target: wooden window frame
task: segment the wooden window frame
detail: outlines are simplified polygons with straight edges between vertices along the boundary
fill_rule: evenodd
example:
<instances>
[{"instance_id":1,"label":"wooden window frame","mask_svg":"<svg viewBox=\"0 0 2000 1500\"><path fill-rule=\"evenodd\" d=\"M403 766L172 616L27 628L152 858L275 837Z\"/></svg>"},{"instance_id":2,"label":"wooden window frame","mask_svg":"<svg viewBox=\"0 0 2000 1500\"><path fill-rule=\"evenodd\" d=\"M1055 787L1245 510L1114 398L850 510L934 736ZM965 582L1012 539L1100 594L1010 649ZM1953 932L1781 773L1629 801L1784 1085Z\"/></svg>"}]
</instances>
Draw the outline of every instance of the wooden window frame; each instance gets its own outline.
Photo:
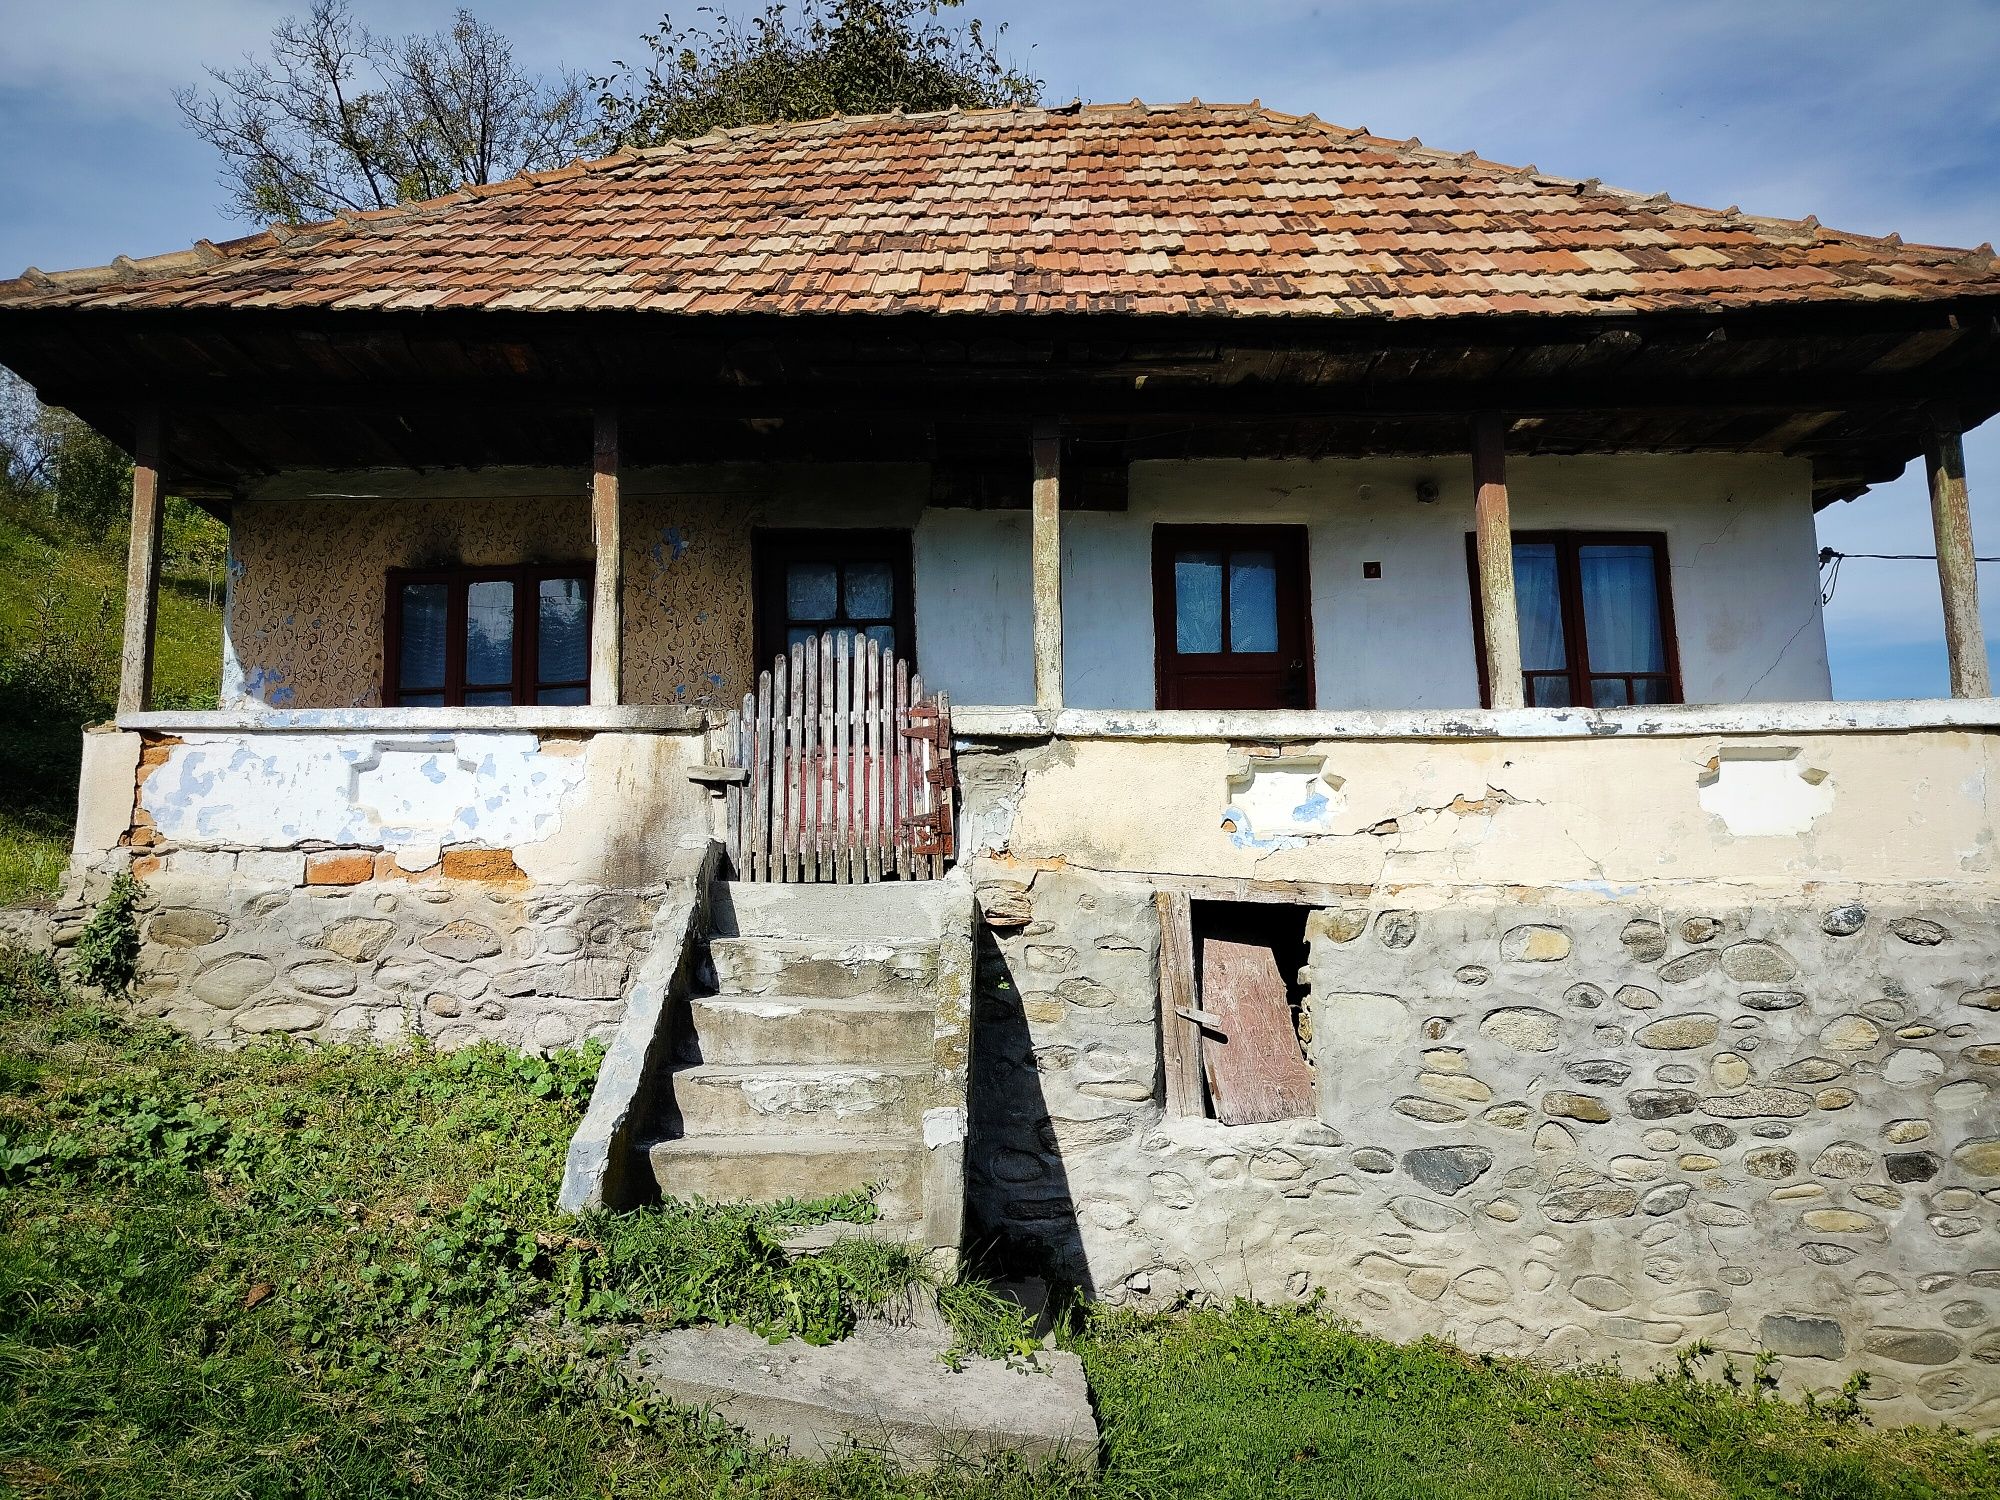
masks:
<instances>
[{"instance_id":1,"label":"wooden window frame","mask_svg":"<svg viewBox=\"0 0 2000 1500\"><path fill-rule=\"evenodd\" d=\"M786 649L789 624L785 593L785 569L793 562L830 562L837 565L855 561L889 560L895 575L895 601L889 621L895 637L895 656L917 670L914 599L913 532L896 528L756 528L751 535L756 661L761 669ZM823 622L826 631L854 627L845 618L844 574L833 621Z\"/></svg>"},{"instance_id":2,"label":"wooden window frame","mask_svg":"<svg viewBox=\"0 0 2000 1500\"><path fill-rule=\"evenodd\" d=\"M1531 677L1568 677L1572 707L1592 710L1590 684L1596 679L1625 681L1629 706L1647 707L1660 705L1629 705L1632 684L1637 679L1664 678L1667 695L1661 703L1674 706L1684 702L1667 536L1658 531L1553 530L1513 531L1509 543L1552 544L1556 548L1558 593L1562 605L1566 670L1533 672L1523 671L1524 689L1532 706ZM1591 672L1589 665L1587 627L1584 614L1579 557L1580 549L1589 546L1642 546L1652 549L1664 652L1664 673ZM1466 533L1466 547L1475 651L1482 707L1492 707L1491 685L1487 670L1483 619L1479 607L1476 534Z\"/></svg>"},{"instance_id":3,"label":"wooden window frame","mask_svg":"<svg viewBox=\"0 0 2000 1500\"><path fill-rule=\"evenodd\" d=\"M538 654L539 584L550 578L579 578L585 597L584 629L588 642L594 621L594 565L587 562L478 567L391 569L386 573L384 629L383 704L401 708L402 591L405 585L435 583L447 586L446 645L444 707L464 708L468 586L478 582L509 581L515 586L515 615L512 674L507 686L518 706L534 706L541 690L580 687L587 704L590 690L588 653L584 679L542 682L534 675ZM480 684L478 691L493 691L498 685Z\"/></svg>"},{"instance_id":4,"label":"wooden window frame","mask_svg":"<svg viewBox=\"0 0 2000 1500\"><path fill-rule=\"evenodd\" d=\"M1308 526L1298 523L1220 523L1156 523L1150 539L1154 622L1155 706L1164 707L1175 672L1173 663L1184 655L1178 649L1174 561L1177 550L1199 547L1230 553L1245 551L1271 551L1277 569L1274 580L1277 617L1282 631L1288 612L1300 622L1299 658L1303 673L1299 710L1316 708L1317 679L1312 611L1312 585ZM1221 653L1188 653L1197 656L1213 656L1223 661L1283 657L1286 652L1240 653L1228 651L1230 570L1224 566L1222 577L1221 617L1225 648Z\"/></svg>"}]
</instances>

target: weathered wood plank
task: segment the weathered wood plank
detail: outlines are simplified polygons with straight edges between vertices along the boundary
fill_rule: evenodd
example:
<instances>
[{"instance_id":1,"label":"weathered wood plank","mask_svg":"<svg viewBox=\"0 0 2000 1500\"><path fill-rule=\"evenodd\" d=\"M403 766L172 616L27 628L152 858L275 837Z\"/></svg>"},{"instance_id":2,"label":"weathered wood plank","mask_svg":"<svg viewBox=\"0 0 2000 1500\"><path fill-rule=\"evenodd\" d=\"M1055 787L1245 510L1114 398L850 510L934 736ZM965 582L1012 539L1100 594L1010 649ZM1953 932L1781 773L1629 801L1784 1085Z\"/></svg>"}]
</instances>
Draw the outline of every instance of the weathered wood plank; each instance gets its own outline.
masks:
<instances>
[{"instance_id":1,"label":"weathered wood plank","mask_svg":"<svg viewBox=\"0 0 2000 1500\"><path fill-rule=\"evenodd\" d=\"M1061 444L1058 424L1047 419L1037 422L1033 442L1032 529L1031 557L1034 675L1037 706L1058 709L1063 703L1062 567L1061 534Z\"/></svg>"},{"instance_id":2,"label":"weathered wood plank","mask_svg":"<svg viewBox=\"0 0 2000 1500\"><path fill-rule=\"evenodd\" d=\"M833 771L835 799L834 878L841 883L852 883L855 878L852 859L854 850L852 811L853 745L853 649L854 633L835 637L834 650L836 665L836 704Z\"/></svg>"},{"instance_id":3,"label":"weathered wood plank","mask_svg":"<svg viewBox=\"0 0 2000 1500\"><path fill-rule=\"evenodd\" d=\"M866 878L872 882L882 879L882 860L883 826L881 788L882 726L882 664L880 642L871 638L867 643L864 672L865 760L862 781L864 814L863 818Z\"/></svg>"},{"instance_id":4,"label":"weathered wood plank","mask_svg":"<svg viewBox=\"0 0 2000 1500\"><path fill-rule=\"evenodd\" d=\"M1200 1027L1181 1015L1198 1007L1190 901L1184 891L1160 890L1154 894L1161 932L1159 959L1159 1000L1166 1110L1169 1118L1198 1118L1204 1116Z\"/></svg>"},{"instance_id":5,"label":"weathered wood plank","mask_svg":"<svg viewBox=\"0 0 2000 1500\"><path fill-rule=\"evenodd\" d=\"M620 462L619 422L616 411L602 410L595 413L591 511L595 559L591 627L589 700L594 705L616 705L622 701L622 509L619 472Z\"/></svg>"},{"instance_id":6,"label":"weathered wood plank","mask_svg":"<svg viewBox=\"0 0 2000 1500\"><path fill-rule=\"evenodd\" d=\"M898 659L896 663L892 724L891 775L895 863L897 878L911 879L908 825L911 812L911 805L908 775L908 711L910 704L908 663Z\"/></svg>"},{"instance_id":7,"label":"weathered wood plank","mask_svg":"<svg viewBox=\"0 0 2000 1500\"><path fill-rule=\"evenodd\" d=\"M752 880L771 880L769 855L770 761L770 731L773 673L767 669L759 673L756 694L756 718L754 728L750 810L751 828L750 855L753 867Z\"/></svg>"},{"instance_id":8,"label":"weathered wood plank","mask_svg":"<svg viewBox=\"0 0 2000 1500\"><path fill-rule=\"evenodd\" d=\"M1273 950L1266 945L1210 937L1201 943L1200 1010L1216 1016L1222 1035L1203 1037L1201 1057L1216 1118L1224 1124L1250 1124L1311 1115L1314 1111L1313 1080L1300 1048L1283 979Z\"/></svg>"},{"instance_id":9,"label":"weathered wood plank","mask_svg":"<svg viewBox=\"0 0 2000 1500\"><path fill-rule=\"evenodd\" d=\"M1512 548L1510 506L1505 472L1504 423L1497 415L1485 414L1475 419L1473 439L1476 551L1479 595L1490 705L1498 710L1524 706L1524 688Z\"/></svg>"},{"instance_id":10,"label":"weathered wood plank","mask_svg":"<svg viewBox=\"0 0 2000 1500\"><path fill-rule=\"evenodd\" d=\"M143 712L151 707L155 630L164 502L161 487L162 423L158 410L142 413L134 456L126 597L117 702L118 713Z\"/></svg>"},{"instance_id":11,"label":"weathered wood plank","mask_svg":"<svg viewBox=\"0 0 2000 1500\"><path fill-rule=\"evenodd\" d=\"M1926 459L1952 696L1964 699L1992 696L1990 665L1981 620L1962 436L1954 418L1934 413L1926 454Z\"/></svg>"},{"instance_id":12,"label":"weathered wood plank","mask_svg":"<svg viewBox=\"0 0 2000 1500\"><path fill-rule=\"evenodd\" d=\"M822 632L817 638L819 709L816 731L815 822L815 879L823 882L832 879L832 850L833 778L832 757L834 672L831 635Z\"/></svg>"}]
</instances>

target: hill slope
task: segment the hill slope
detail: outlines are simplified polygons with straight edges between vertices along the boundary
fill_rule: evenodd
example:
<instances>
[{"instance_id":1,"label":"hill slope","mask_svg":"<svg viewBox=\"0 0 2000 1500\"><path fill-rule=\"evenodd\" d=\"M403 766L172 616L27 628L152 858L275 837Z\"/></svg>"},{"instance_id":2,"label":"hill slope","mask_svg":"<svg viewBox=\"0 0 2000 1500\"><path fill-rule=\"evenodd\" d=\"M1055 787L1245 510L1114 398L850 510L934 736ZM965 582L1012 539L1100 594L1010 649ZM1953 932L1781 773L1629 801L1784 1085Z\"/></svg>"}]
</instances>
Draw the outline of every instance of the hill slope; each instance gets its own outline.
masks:
<instances>
[{"instance_id":1,"label":"hill slope","mask_svg":"<svg viewBox=\"0 0 2000 1500\"><path fill-rule=\"evenodd\" d=\"M122 533L99 539L79 534L28 501L0 500L0 904L53 893L66 863L74 816L82 728L109 717L115 692L125 576L125 539ZM162 580L156 654L155 700L165 707L213 707L219 687L221 640L220 589L171 552Z\"/></svg>"}]
</instances>

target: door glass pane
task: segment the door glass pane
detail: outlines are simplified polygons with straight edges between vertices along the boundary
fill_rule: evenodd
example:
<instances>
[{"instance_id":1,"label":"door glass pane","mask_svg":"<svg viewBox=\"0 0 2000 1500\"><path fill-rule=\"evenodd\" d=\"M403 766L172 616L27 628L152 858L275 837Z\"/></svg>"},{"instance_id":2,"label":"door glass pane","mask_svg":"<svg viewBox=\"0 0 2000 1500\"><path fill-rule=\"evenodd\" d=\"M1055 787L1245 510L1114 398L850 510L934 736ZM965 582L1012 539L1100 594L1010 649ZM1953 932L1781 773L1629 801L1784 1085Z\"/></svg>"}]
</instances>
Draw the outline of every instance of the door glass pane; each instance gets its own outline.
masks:
<instances>
[{"instance_id":1,"label":"door glass pane","mask_svg":"<svg viewBox=\"0 0 2000 1500\"><path fill-rule=\"evenodd\" d=\"M1192 551L1177 554L1174 563L1176 651L1181 654L1220 653L1223 649L1222 618L1222 553L1214 551Z\"/></svg>"},{"instance_id":2,"label":"door glass pane","mask_svg":"<svg viewBox=\"0 0 2000 1500\"><path fill-rule=\"evenodd\" d=\"M467 594L467 629L465 679L468 685L510 684L514 678L514 585L508 580L489 580L470 583ZM468 692L466 703L495 701L488 695L476 697ZM506 696L497 701L510 701Z\"/></svg>"},{"instance_id":3,"label":"door glass pane","mask_svg":"<svg viewBox=\"0 0 2000 1500\"><path fill-rule=\"evenodd\" d=\"M583 705L587 700L587 688L579 686L540 689L536 696L536 702L546 705Z\"/></svg>"},{"instance_id":4,"label":"door glass pane","mask_svg":"<svg viewBox=\"0 0 2000 1500\"><path fill-rule=\"evenodd\" d=\"M1600 708L1626 706L1629 702L1625 680L1621 678L1594 678L1591 683L1592 706Z\"/></svg>"},{"instance_id":5,"label":"door glass pane","mask_svg":"<svg viewBox=\"0 0 2000 1500\"><path fill-rule=\"evenodd\" d=\"M416 703L411 691L442 690L446 678L447 585L440 583L406 583L401 588L401 631L398 670L399 683L405 703ZM442 704L441 691L435 702Z\"/></svg>"},{"instance_id":6,"label":"door glass pane","mask_svg":"<svg viewBox=\"0 0 2000 1500\"><path fill-rule=\"evenodd\" d=\"M423 707L433 706L444 707L444 695L441 691L424 693L401 693L400 698L400 706Z\"/></svg>"},{"instance_id":7,"label":"door glass pane","mask_svg":"<svg viewBox=\"0 0 2000 1500\"><path fill-rule=\"evenodd\" d=\"M510 688L487 690L468 690L465 695L465 705L470 706L510 706L514 699Z\"/></svg>"},{"instance_id":8,"label":"door glass pane","mask_svg":"<svg viewBox=\"0 0 2000 1500\"><path fill-rule=\"evenodd\" d=\"M844 596L846 618L852 620L876 620L889 618L893 612L893 570L886 561L850 562L845 569Z\"/></svg>"},{"instance_id":9,"label":"door glass pane","mask_svg":"<svg viewBox=\"0 0 2000 1500\"><path fill-rule=\"evenodd\" d=\"M1523 669L1527 671L1563 670L1567 665L1557 567L1557 549L1553 543L1515 543L1512 547Z\"/></svg>"},{"instance_id":10,"label":"door glass pane","mask_svg":"<svg viewBox=\"0 0 2000 1500\"><path fill-rule=\"evenodd\" d=\"M1632 690L1632 702L1637 705L1655 705L1669 703L1667 680L1663 677L1657 678L1641 678L1634 680Z\"/></svg>"},{"instance_id":11,"label":"door glass pane","mask_svg":"<svg viewBox=\"0 0 2000 1500\"><path fill-rule=\"evenodd\" d=\"M1543 707L1556 707L1571 706L1570 684L1567 676L1532 676L1527 679L1528 692L1527 696L1528 706Z\"/></svg>"},{"instance_id":12,"label":"door glass pane","mask_svg":"<svg viewBox=\"0 0 2000 1500\"><path fill-rule=\"evenodd\" d=\"M1653 548L1645 545L1586 545L1579 548L1578 559L1585 625L1585 647L1592 671L1621 672L1664 672L1665 664Z\"/></svg>"},{"instance_id":13,"label":"door glass pane","mask_svg":"<svg viewBox=\"0 0 2000 1500\"><path fill-rule=\"evenodd\" d=\"M1273 554L1267 551L1234 552L1230 558L1230 651L1235 652L1268 653L1278 651L1277 604L1275 594L1276 567Z\"/></svg>"},{"instance_id":14,"label":"door glass pane","mask_svg":"<svg viewBox=\"0 0 2000 1500\"><path fill-rule=\"evenodd\" d=\"M885 656L892 653L895 648L895 633L893 627L888 625L872 625L865 628L863 633L866 638L879 644Z\"/></svg>"},{"instance_id":15,"label":"door glass pane","mask_svg":"<svg viewBox=\"0 0 2000 1500\"><path fill-rule=\"evenodd\" d=\"M819 633L816 629L809 627L791 627L787 633L787 647L802 644L812 645L816 643Z\"/></svg>"},{"instance_id":16,"label":"door glass pane","mask_svg":"<svg viewBox=\"0 0 2000 1500\"><path fill-rule=\"evenodd\" d=\"M582 578L551 578L541 580L538 587L537 678L541 682L574 682L588 677L588 596ZM537 701L548 702L570 701L542 696Z\"/></svg>"},{"instance_id":17,"label":"door glass pane","mask_svg":"<svg viewBox=\"0 0 2000 1500\"><path fill-rule=\"evenodd\" d=\"M833 619L837 613L838 597L838 574L834 564L826 562L796 562L786 566L787 618L797 621L817 621Z\"/></svg>"}]
</instances>

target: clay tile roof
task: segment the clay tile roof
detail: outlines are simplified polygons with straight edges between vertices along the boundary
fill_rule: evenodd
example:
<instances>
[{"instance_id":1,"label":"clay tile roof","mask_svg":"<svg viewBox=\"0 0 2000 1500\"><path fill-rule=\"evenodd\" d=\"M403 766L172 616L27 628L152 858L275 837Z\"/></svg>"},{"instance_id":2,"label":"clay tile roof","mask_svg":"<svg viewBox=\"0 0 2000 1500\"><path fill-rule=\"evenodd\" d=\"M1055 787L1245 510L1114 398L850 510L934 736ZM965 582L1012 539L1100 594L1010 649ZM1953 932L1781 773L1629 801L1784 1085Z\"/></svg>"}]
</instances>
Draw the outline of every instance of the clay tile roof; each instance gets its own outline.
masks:
<instances>
[{"instance_id":1,"label":"clay tile roof","mask_svg":"<svg viewBox=\"0 0 2000 1500\"><path fill-rule=\"evenodd\" d=\"M1492 312L1619 313L1777 303L1846 303L2000 294L2000 266L1991 252L1925 247L1629 193L1249 106L1135 103L1119 105L865 117L739 129L457 192L448 197L97 268L0 281L0 308L545 308L785 313L1021 312L1418 317Z\"/></svg>"}]
</instances>

